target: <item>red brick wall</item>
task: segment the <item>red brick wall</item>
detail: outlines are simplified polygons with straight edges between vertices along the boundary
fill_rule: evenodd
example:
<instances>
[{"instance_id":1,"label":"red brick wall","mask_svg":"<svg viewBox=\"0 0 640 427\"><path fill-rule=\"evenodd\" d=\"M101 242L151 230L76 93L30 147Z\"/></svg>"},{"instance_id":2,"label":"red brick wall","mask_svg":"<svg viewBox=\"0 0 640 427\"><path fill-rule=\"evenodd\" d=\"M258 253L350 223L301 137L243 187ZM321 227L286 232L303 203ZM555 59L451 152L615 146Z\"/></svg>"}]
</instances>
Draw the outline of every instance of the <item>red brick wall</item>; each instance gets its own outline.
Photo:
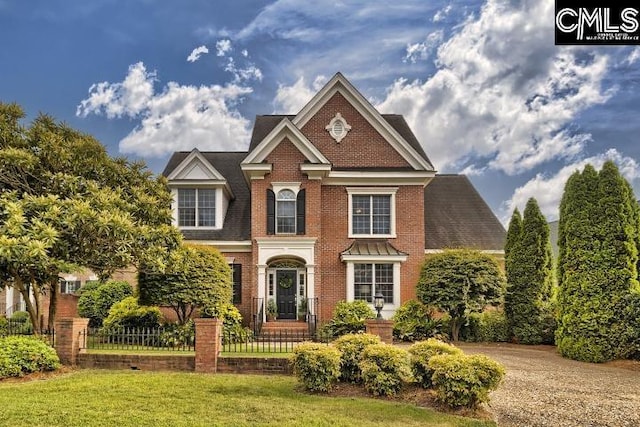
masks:
<instances>
[{"instance_id":1,"label":"red brick wall","mask_svg":"<svg viewBox=\"0 0 640 427\"><path fill-rule=\"evenodd\" d=\"M398 153L341 94L337 93L301 128L302 132L323 154L336 167L408 167L408 163ZM325 129L338 111L352 128L340 143L336 142Z\"/></svg>"}]
</instances>

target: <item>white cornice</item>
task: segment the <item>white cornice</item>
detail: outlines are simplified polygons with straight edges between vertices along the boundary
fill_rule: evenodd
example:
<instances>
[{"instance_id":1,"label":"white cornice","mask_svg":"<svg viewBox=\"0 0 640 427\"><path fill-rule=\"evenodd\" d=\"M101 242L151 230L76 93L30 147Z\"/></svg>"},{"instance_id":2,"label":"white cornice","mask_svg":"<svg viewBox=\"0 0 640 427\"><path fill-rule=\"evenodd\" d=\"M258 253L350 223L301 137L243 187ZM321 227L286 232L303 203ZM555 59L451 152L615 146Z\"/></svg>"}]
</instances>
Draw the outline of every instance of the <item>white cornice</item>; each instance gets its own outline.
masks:
<instances>
[{"instance_id":1,"label":"white cornice","mask_svg":"<svg viewBox=\"0 0 640 427\"><path fill-rule=\"evenodd\" d=\"M425 186L436 176L435 172L427 171L397 171L393 172L375 171L330 171L327 177L323 179L322 185L387 185L391 184L396 185L418 185Z\"/></svg>"},{"instance_id":2,"label":"white cornice","mask_svg":"<svg viewBox=\"0 0 640 427\"><path fill-rule=\"evenodd\" d=\"M330 164L320 164L304 163L300 165L300 169L303 173L307 175L309 179L321 179L327 176L330 172L332 168Z\"/></svg>"},{"instance_id":3,"label":"white cornice","mask_svg":"<svg viewBox=\"0 0 640 427\"><path fill-rule=\"evenodd\" d=\"M305 106L291 122L298 128L302 128L326 103L333 96L339 92L389 143L414 169L431 171L435 172L433 166L416 151L383 117L357 90L341 73L337 73Z\"/></svg>"},{"instance_id":4,"label":"white cornice","mask_svg":"<svg viewBox=\"0 0 640 427\"><path fill-rule=\"evenodd\" d=\"M252 243L250 240L242 241L227 241L205 240L185 240L185 243L190 244L204 245L213 246L219 249L222 253L236 252L241 253L252 252Z\"/></svg>"},{"instance_id":5,"label":"white cornice","mask_svg":"<svg viewBox=\"0 0 640 427\"><path fill-rule=\"evenodd\" d=\"M241 164L241 168L247 180L248 181L256 179L264 179L264 176L272 171L272 164L264 163L253 163L251 164Z\"/></svg>"}]
</instances>

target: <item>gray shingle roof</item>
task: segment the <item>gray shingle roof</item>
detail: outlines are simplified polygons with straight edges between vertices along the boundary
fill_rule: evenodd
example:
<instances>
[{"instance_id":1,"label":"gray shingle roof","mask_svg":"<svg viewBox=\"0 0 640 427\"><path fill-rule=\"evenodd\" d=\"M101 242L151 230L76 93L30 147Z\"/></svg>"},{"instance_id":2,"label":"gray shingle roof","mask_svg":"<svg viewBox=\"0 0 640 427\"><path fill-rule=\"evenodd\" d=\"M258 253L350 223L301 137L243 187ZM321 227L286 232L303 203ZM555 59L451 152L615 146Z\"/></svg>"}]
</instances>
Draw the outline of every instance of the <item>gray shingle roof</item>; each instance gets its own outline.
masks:
<instances>
[{"instance_id":1,"label":"gray shingle roof","mask_svg":"<svg viewBox=\"0 0 640 427\"><path fill-rule=\"evenodd\" d=\"M247 152L201 152L207 161L226 178L235 197L229 205L222 229L218 230L181 230L186 240L229 240L233 241L250 240L251 224L251 201L250 192L240 166L241 161L247 156ZM191 152L175 152L170 159L162 175L168 176Z\"/></svg>"},{"instance_id":2,"label":"gray shingle roof","mask_svg":"<svg viewBox=\"0 0 640 427\"><path fill-rule=\"evenodd\" d=\"M437 175L425 188L425 249L468 248L487 250L503 250L506 236L505 229L465 175Z\"/></svg>"}]
</instances>

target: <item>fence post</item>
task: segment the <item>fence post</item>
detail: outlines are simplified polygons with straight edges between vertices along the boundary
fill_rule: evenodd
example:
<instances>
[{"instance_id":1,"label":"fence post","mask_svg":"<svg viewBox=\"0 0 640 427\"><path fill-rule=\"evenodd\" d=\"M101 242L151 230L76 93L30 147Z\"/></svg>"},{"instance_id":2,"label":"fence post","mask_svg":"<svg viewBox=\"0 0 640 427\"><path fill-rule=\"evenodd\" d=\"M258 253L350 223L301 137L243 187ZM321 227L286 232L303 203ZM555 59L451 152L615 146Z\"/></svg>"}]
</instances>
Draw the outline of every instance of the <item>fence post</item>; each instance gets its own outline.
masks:
<instances>
[{"instance_id":1,"label":"fence post","mask_svg":"<svg viewBox=\"0 0 640 427\"><path fill-rule=\"evenodd\" d=\"M393 340L393 321L389 320L374 319L366 320L366 333L374 335L378 335L384 343L392 344Z\"/></svg>"},{"instance_id":2,"label":"fence post","mask_svg":"<svg viewBox=\"0 0 640 427\"><path fill-rule=\"evenodd\" d=\"M86 338L86 330L90 319L84 318L62 318L55 321L55 349L59 357L62 364L67 365L75 366L77 362L77 357L81 348L85 348L84 341Z\"/></svg>"},{"instance_id":3,"label":"fence post","mask_svg":"<svg viewBox=\"0 0 640 427\"><path fill-rule=\"evenodd\" d=\"M194 318L195 328L195 372L204 372L215 373L217 369L217 362L218 356L222 348L222 321L215 318Z\"/></svg>"}]
</instances>

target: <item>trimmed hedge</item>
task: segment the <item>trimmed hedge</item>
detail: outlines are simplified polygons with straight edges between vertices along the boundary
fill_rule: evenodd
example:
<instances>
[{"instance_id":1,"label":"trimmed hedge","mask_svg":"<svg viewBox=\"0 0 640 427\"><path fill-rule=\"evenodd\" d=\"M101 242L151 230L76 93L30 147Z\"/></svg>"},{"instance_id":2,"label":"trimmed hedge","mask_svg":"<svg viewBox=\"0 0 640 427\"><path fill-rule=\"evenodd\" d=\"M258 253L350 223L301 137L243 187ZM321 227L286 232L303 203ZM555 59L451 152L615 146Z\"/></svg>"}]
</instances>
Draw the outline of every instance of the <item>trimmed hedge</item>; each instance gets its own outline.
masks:
<instances>
[{"instance_id":1,"label":"trimmed hedge","mask_svg":"<svg viewBox=\"0 0 640 427\"><path fill-rule=\"evenodd\" d=\"M294 375L301 381L308 390L315 391L328 392L338 380L340 373L340 352L334 347L318 343L309 342L298 345L294 350L290 360L293 366Z\"/></svg>"},{"instance_id":2,"label":"trimmed hedge","mask_svg":"<svg viewBox=\"0 0 640 427\"><path fill-rule=\"evenodd\" d=\"M462 327L460 336L461 340L469 342L508 342L510 337L508 320L502 311L486 311L482 313L474 313L469 316L468 324Z\"/></svg>"},{"instance_id":3,"label":"trimmed hedge","mask_svg":"<svg viewBox=\"0 0 640 427\"><path fill-rule=\"evenodd\" d=\"M133 294L133 288L127 281L109 281L105 283L96 282L88 284L80 290L80 296L78 300L78 313L81 317L90 318L89 327L98 327L102 326L103 320L108 316L110 308L116 303Z\"/></svg>"},{"instance_id":4,"label":"trimmed hedge","mask_svg":"<svg viewBox=\"0 0 640 427\"><path fill-rule=\"evenodd\" d=\"M358 300L350 302L343 301L339 301L336 306L332 318L323 328L322 333L328 335L336 337L351 333L365 332L366 327L365 323L367 319L375 318L375 313L365 301Z\"/></svg>"},{"instance_id":5,"label":"trimmed hedge","mask_svg":"<svg viewBox=\"0 0 640 427\"><path fill-rule=\"evenodd\" d=\"M361 361L364 349L370 345L376 344L380 344L380 336L369 334L348 334L340 337L334 341L334 345L341 353L341 374L340 379L347 382L358 383L362 382L362 373L358 363Z\"/></svg>"},{"instance_id":6,"label":"trimmed hedge","mask_svg":"<svg viewBox=\"0 0 640 427\"><path fill-rule=\"evenodd\" d=\"M159 326L162 316L158 307L148 306L140 306L136 297L131 296L126 298L119 302L113 305L109 311L109 315L103 320L103 328L107 329L125 327L131 327L135 328L144 327L154 327Z\"/></svg>"},{"instance_id":7,"label":"trimmed hedge","mask_svg":"<svg viewBox=\"0 0 640 427\"><path fill-rule=\"evenodd\" d=\"M394 395L399 391L402 386L404 380L409 377L408 362L408 355L406 351L388 344L374 344L366 347L363 352L361 360L359 364L365 389L375 395L389 396Z\"/></svg>"},{"instance_id":8,"label":"trimmed hedge","mask_svg":"<svg viewBox=\"0 0 640 427\"><path fill-rule=\"evenodd\" d=\"M51 371L60 368L60 362L55 350L39 339L35 337L27 336L10 336L0 338L0 379L10 377L17 377L29 373L40 371Z\"/></svg>"},{"instance_id":9,"label":"trimmed hedge","mask_svg":"<svg viewBox=\"0 0 640 427\"><path fill-rule=\"evenodd\" d=\"M433 372L429 366L429 361L433 356L445 354L459 355L463 354L462 350L454 346L435 339L429 339L429 340L416 343L411 346L408 350L410 357L410 366L412 374L418 383L424 388L430 388L432 385L431 377Z\"/></svg>"},{"instance_id":10,"label":"trimmed hedge","mask_svg":"<svg viewBox=\"0 0 640 427\"><path fill-rule=\"evenodd\" d=\"M431 357L428 364L433 373L432 382L438 400L452 407L463 407L476 408L480 403L489 402L489 392L496 389L504 377L505 369L501 364L483 355L444 354Z\"/></svg>"},{"instance_id":11,"label":"trimmed hedge","mask_svg":"<svg viewBox=\"0 0 640 427\"><path fill-rule=\"evenodd\" d=\"M441 320L433 318L433 309L425 304L417 300L408 300L397 310L393 317L393 335L397 340L414 342L434 337L438 337L446 335L445 329Z\"/></svg>"}]
</instances>

